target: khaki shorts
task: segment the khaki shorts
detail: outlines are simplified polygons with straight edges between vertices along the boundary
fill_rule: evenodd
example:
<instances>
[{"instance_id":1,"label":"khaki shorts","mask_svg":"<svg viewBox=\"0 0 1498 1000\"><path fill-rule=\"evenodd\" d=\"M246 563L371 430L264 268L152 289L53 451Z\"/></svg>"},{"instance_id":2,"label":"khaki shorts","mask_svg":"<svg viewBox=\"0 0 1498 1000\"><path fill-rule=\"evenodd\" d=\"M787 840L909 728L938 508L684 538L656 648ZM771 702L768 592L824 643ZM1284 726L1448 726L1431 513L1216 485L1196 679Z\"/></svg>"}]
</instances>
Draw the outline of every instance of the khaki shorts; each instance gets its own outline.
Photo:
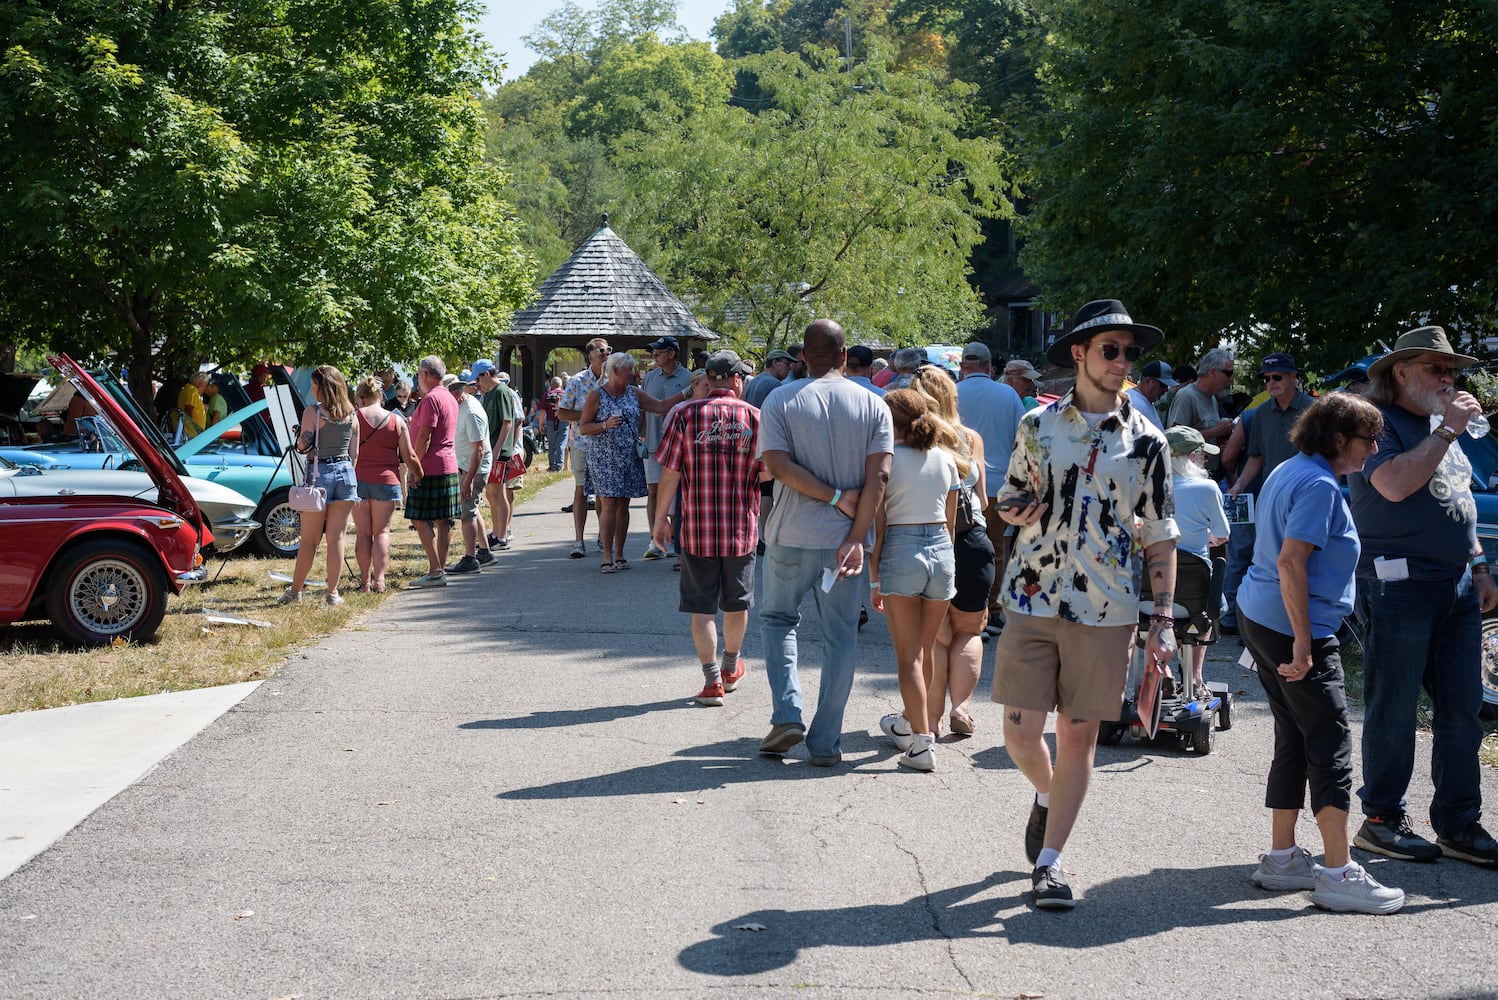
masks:
<instances>
[{"instance_id":1,"label":"khaki shorts","mask_svg":"<svg viewBox=\"0 0 1498 1000\"><path fill-rule=\"evenodd\" d=\"M1061 717L1080 720L1119 721L1136 629L1134 625L1099 627L1082 625L1053 617L1041 617L1010 611L998 642L992 701L1016 708L1048 712L1055 710Z\"/></svg>"},{"instance_id":2,"label":"khaki shorts","mask_svg":"<svg viewBox=\"0 0 1498 1000\"><path fill-rule=\"evenodd\" d=\"M570 465L574 480L577 485L584 485L587 472L586 452L573 447L570 451Z\"/></svg>"}]
</instances>

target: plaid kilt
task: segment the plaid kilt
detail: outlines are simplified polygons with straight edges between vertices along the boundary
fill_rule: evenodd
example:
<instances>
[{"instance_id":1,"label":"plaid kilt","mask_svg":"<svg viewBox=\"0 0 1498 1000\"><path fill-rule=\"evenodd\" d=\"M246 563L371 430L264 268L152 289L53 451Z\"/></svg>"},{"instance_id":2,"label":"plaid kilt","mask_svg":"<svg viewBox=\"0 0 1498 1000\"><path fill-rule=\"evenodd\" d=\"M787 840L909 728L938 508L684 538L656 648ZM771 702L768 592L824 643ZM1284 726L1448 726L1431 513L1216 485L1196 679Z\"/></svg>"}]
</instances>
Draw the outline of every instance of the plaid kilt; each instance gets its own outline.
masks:
<instances>
[{"instance_id":1,"label":"plaid kilt","mask_svg":"<svg viewBox=\"0 0 1498 1000\"><path fill-rule=\"evenodd\" d=\"M450 520L459 517L461 496L460 481L457 473L424 476L417 485L410 488L405 507L405 518L414 521Z\"/></svg>"}]
</instances>

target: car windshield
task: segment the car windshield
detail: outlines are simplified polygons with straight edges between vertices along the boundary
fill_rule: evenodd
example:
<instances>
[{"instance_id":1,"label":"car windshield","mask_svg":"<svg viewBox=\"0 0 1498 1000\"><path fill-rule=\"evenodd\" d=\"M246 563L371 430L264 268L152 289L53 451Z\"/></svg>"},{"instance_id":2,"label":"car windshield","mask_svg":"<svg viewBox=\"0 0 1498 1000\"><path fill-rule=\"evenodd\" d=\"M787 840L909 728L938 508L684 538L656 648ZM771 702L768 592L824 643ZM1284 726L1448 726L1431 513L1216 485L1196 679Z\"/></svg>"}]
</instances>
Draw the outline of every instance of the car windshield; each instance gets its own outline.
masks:
<instances>
[{"instance_id":1,"label":"car windshield","mask_svg":"<svg viewBox=\"0 0 1498 1000\"><path fill-rule=\"evenodd\" d=\"M124 411L167 462L180 477L188 477L188 471L157 426L147 418L134 399L120 382L106 371L95 371L89 373L94 379Z\"/></svg>"}]
</instances>

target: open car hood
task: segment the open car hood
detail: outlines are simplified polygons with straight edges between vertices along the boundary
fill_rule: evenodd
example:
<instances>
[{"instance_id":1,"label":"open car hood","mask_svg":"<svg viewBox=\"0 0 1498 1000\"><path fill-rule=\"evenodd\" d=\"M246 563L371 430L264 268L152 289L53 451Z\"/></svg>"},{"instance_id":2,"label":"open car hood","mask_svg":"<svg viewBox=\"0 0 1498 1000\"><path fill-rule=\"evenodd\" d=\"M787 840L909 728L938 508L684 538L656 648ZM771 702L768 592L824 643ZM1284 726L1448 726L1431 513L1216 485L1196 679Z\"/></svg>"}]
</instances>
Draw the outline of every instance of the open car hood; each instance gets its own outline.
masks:
<instances>
[{"instance_id":1,"label":"open car hood","mask_svg":"<svg viewBox=\"0 0 1498 1000\"><path fill-rule=\"evenodd\" d=\"M79 391L83 393L96 410L113 424L117 433L130 447L146 471L160 488L158 504L172 510L198 528L200 539L204 536L204 519L197 503L179 475L179 469L185 476L185 467L168 448L164 454L116 399L65 353L47 358L50 364Z\"/></svg>"},{"instance_id":2,"label":"open car hood","mask_svg":"<svg viewBox=\"0 0 1498 1000\"><path fill-rule=\"evenodd\" d=\"M268 408L268 403L264 400L247 404L241 409L234 410L224 418L177 447L175 451L178 457L185 460L197 454L209 446L216 443L224 433L244 423L250 418L262 413Z\"/></svg>"},{"instance_id":3,"label":"open car hood","mask_svg":"<svg viewBox=\"0 0 1498 1000\"><path fill-rule=\"evenodd\" d=\"M40 381L40 377L31 375L10 374L0 376L0 414L16 415L22 410L31 393Z\"/></svg>"}]
</instances>

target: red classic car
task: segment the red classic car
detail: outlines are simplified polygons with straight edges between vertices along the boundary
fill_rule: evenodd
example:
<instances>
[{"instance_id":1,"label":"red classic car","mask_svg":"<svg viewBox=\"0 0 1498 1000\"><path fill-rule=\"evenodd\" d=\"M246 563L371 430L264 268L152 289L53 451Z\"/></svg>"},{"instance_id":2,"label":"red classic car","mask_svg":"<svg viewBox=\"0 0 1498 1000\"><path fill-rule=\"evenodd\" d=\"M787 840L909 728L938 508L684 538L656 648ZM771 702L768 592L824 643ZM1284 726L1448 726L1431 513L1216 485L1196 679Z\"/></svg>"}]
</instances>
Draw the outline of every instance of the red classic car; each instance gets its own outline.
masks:
<instances>
[{"instance_id":1,"label":"red classic car","mask_svg":"<svg viewBox=\"0 0 1498 1000\"><path fill-rule=\"evenodd\" d=\"M0 624L46 617L67 639L84 644L103 644L119 638L149 639L164 617L168 593L180 593L184 585L204 578L200 548L212 540L192 494L110 396L78 365L64 355L48 359L62 377L70 379L131 447L160 489L155 504L126 496L97 495L0 497Z\"/></svg>"}]
</instances>

